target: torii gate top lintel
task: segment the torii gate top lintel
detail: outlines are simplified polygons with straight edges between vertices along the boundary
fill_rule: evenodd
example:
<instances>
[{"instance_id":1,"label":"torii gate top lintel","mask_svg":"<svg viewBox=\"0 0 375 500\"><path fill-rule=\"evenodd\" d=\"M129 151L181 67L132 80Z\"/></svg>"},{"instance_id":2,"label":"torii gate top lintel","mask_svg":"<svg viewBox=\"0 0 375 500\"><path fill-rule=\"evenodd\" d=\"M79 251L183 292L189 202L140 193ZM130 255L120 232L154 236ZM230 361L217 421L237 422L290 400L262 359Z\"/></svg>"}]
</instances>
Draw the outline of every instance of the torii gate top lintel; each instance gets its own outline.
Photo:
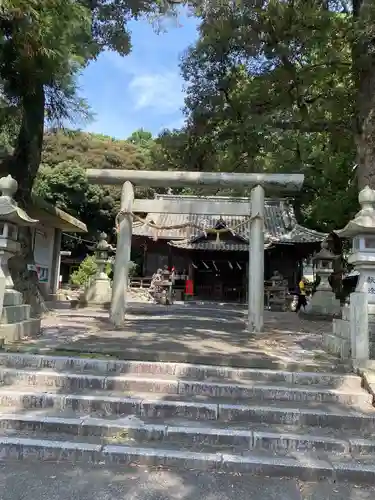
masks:
<instances>
[{"instance_id":1,"label":"torii gate top lintel","mask_svg":"<svg viewBox=\"0 0 375 500\"><path fill-rule=\"evenodd\" d=\"M103 185L120 185L128 181L136 186L159 187L178 187L200 185L210 186L243 187L254 187L259 185L266 189L288 192L298 191L302 187L304 180L304 174L249 173L202 172L168 171L150 171L128 170L104 169L87 169L86 173L90 182Z\"/></svg>"}]
</instances>

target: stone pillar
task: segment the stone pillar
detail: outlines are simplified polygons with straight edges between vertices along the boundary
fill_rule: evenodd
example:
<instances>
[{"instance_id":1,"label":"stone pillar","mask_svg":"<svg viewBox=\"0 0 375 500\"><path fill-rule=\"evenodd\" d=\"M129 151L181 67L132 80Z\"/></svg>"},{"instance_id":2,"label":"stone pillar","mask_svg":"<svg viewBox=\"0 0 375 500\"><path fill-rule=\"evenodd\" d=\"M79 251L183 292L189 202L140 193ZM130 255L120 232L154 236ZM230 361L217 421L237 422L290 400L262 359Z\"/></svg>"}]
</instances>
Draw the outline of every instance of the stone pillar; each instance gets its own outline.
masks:
<instances>
[{"instance_id":1,"label":"stone pillar","mask_svg":"<svg viewBox=\"0 0 375 500\"><path fill-rule=\"evenodd\" d=\"M114 326L119 327L124 326L127 303L127 298L129 265L131 253L132 231L132 211L134 199L134 189L131 182L127 181L123 184L121 199L121 205L119 217L119 224L113 282L112 297L110 315L110 319Z\"/></svg>"},{"instance_id":2,"label":"stone pillar","mask_svg":"<svg viewBox=\"0 0 375 500\"><path fill-rule=\"evenodd\" d=\"M366 364L369 358L370 351L369 346L369 334L368 311L367 293L359 292L355 292L350 295L350 330L351 352L352 363L354 368L357 369Z\"/></svg>"},{"instance_id":3,"label":"stone pillar","mask_svg":"<svg viewBox=\"0 0 375 500\"><path fill-rule=\"evenodd\" d=\"M60 229L56 228L54 231L54 240L52 260L51 267L51 272L50 289L49 291L52 296L56 296L59 286L59 281L61 262L61 245L62 233Z\"/></svg>"},{"instance_id":4,"label":"stone pillar","mask_svg":"<svg viewBox=\"0 0 375 500\"><path fill-rule=\"evenodd\" d=\"M263 318L264 314L264 190L262 186L257 186L251 190L251 213L249 243L249 267L248 286L249 290L248 295L248 328L250 333L258 333L262 332L264 324Z\"/></svg>"}]
</instances>

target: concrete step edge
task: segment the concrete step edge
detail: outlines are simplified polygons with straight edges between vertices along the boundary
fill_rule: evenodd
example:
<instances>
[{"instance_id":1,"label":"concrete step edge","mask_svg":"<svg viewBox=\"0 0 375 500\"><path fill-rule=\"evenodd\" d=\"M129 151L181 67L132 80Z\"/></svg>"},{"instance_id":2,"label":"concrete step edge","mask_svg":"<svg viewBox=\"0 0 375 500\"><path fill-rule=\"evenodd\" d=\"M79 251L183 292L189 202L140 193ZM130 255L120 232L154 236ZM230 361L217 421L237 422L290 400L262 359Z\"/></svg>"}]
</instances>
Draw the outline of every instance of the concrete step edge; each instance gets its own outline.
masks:
<instances>
[{"instance_id":1,"label":"concrete step edge","mask_svg":"<svg viewBox=\"0 0 375 500\"><path fill-rule=\"evenodd\" d=\"M201 401L162 399L153 398L151 394L136 396L125 396L98 394L96 392L78 393L66 393L42 391L16 390L16 388L8 389L0 388L0 407L15 406L10 404L13 401L22 401L29 398L36 408L49 407L39 404L44 400L50 400L63 403L75 401L101 403L105 404L112 403L119 404L123 403L132 407L151 406L159 407L184 408L207 410L215 414L214 421L223 414L228 414L228 421L232 420L229 416L230 412L244 413L249 412L253 413L257 412L262 415L269 413L273 414L300 415L307 415L321 417L329 416L337 418L358 419L364 422L375 422L375 413L370 415L365 413L360 413L356 414L350 413L351 408L348 406L348 413L329 411L323 409L302 407L296 403L296 407L282 407L283 400L279 402L281 406L275 406L271 405L267 406L266 401L254 401L255 404L249 405L245 405L241 403L225 403L218 401L208 400L203 402ZM3 397L5 400L6 404L1 403Z\"/></svg>"},{"instance_id":2,"label":"concrete step edge","mask_svg":"<svg viewBox=\"0 0 375 500\"><path fill-rule=\"evenodd\" d=\"M12 356L16 363L31 361L37 359L47 366L57 363L74 363L79 365L94 364L101 370L107 370L107 366L132 364L153 365L164 365L190 367L216 368L222 370L260 370L271 371L275 370L282 371L301 371L301 373L315 373L316 368L324 368L326 374L332 374L332 370L337 369L337 362L323 361L316 363L303 363L278 360L271 360L266 355L250 358L246 364L240 360L226 356L222 358L209 355L186 356L186 353L160 352L152 353L129 349L123 352L92 352L82 349L78 349L84 357L78 357L76 349L66 349L67 353L70 351L75 354L63 356L54 354L54 349L46 350L52 354L40 354L38 350L24 349L22 345L17 348L0 353L0 365L2 359ZM344 370L336 375L346 375L350 370L349 366L341 363L338 366ZM106 355L110 357L96 357Z\"/></svg>"},{"instance_id":3,"label":"concrete step edge","mask_svg":"<svg viewBox=\"0 0 375 500\"><path fill-rule=\"evenodd\" d=\"M222 453L206 453L167 449L109 445L104 446L86 443L65 441L54 441L38 439L10 437L2 437L0 441L0 456L2 460L11 459L26 460L55 461L59 462L66 461L75 463L81 461L96 463L113 463L176 467L209 470L218 470L228 472L236 472L275 476L296 477L305 480L313 480L325 478L343 480L358 483L373 483L375 479L375 467L371 465L360 464L353 462L338 462L330 463L305 456L303 461L292 458L277 458L270 456L259 456L255 454L250 454L246 456Z\"/></svg>"},{"instance_id":4,"label":"concrete step edge","mask_svg":"<svg viewBox=\"0 0 375 500\"><path fill-rule=\"evenodd\" d=\"M205 439L212 437L218 442L225 444L239 444L248 446L250 450L258 449L262 444L269 448L276 449L278 444L280 449L294 449L301 448L303 442L309 448L322 449L344 453L371 453L375 451L375 440L352 437L348 440L326 436L315 435L313 428L311 433L296 433L280 430L279 432L265 431L254 429L233 429L208 426L203 427L163 424L149 424L141 422L122 422L93 417L69 417L26 415L14 413L10 414L2 413L0 417L0 428L15 429L19 430L20 424L33 424L42 430L66 432L76 435L87 435L82 431L87 431L88 435L107 436L111 433L124 432L129 436L129 431L133 431L135 436L141 436L145 438L157 439L161 441L171 438L178 439L186 439L192 441L196 438ZM58 429L52 429L55 424Z\"/></svg>"},{"instance_id":5,"label":"concrete step edge","mask_svg":"<svg viewBox=\"0 0 375 500\"><path fill-rule=\"evenodd\" d=\"M210 393L215 389L225 389L237 391L276 391L293 393L298 394L322 394L336 396L351 396L371 402L373 397L363 389L358 392L358 388L334 388L323 386L300 385L273 383L261 383L257 384L233 382L202 381L196 380L180 379L175 377L155 378L133 375L99 375L65 372L59 372L43 370L31 370L8 368L0 368L0 380L5 380L6 385L6 377L9 376L14 381L22 381L27 378L28 385L34 385L33 378L40 378L45 382L50 379L53 380L79 381L88 382L97 382L97 388L112 390L116 390L114 386L118 384L134 383L135 385L148 384L152 387L157 386L160 390L155 390L152 392L164 392L180 394L184 393L191 394L198 392Z\"/></svg>"},{"instance_id":6,"label":"concrete step edge","mask_svg":"<svg viewBox=\"0 0 375 500\"><path fill-rule=\"evenodd\" d=\"M339 373L307 371L298 372L276 369L278 370L257 368L239 368L219 365L186 363L182 362L143 361L100 358L95 358L36 354L32 354L5 352L0 352L0 366L5 366L2 361L7 360L15 364L25 368L30 367L34 368L43 367L53 369L77 366L81 372L96 369L103 374L109 374L108 370L112 370L118 367L137 367L148 368L153 367L161 369L166 368L179 368L182 370L195 370L203 372L208 371L217 371L221 373L241 373L245 375L269 374L278 373L288 375L296 375L296 377L305 377L316 376L338 380L342 378L353 379L359 379L357 375L350 373ZM17 366L10 366L10 368L16 368Z\"/></svg>"}]
</instances>

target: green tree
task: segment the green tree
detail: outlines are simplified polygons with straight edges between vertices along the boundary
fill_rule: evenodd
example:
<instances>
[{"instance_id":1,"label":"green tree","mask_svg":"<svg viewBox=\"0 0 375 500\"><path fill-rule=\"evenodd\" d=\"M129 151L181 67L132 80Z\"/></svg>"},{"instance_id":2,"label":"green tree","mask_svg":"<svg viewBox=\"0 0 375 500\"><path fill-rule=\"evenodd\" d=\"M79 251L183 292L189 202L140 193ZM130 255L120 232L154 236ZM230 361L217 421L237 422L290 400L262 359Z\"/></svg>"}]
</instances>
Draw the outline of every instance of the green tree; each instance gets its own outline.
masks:
<instances>
[{"instance_id":1,"label":"green tree","mask_svg":"<svg viewBox=\"0 0 375 500\"><path fill-rule=\"evenodd\" d=\"M44 138L41 167L37 176L34 191L52 203L75 216L87 224L89 231L89 239L96 237L97 233L103 231L113 236L114 218L119 209L120 203L121 188L114 186L105 187L89 185L85 175L85 169L90 168L132 169L141 170L151 168L151 160L150 155L145 153L138 142L131 143L127 140L118 140L107 136L79 131L59 130L46 132ZM152 195L148 189L141 188L136 191L139 197ZM153 141L151 134L145 132L148 141L147 148L152 149ZM73 238L70 243L70 250L74 249ZM78 239L77 244L82 247Z\"/></svg>"},{"instance_id":2,"label":"green tree","mask_svg":"<svg viewBox=\"0 0 375 500\"><path fill-rule=\"evenodd\" d=\"M152 154L155 147L155 142L151 132L147 131L143 129L139 129L134 132L128 137L127 141L137 148L137 150L141 153L145 163L147 164L149 169L156 168L153 164L153 158Z\"/></svg>"},{"instance_id":3,"label":"green tree","mask_svg":"<svg viewBox=\"0 0 375 500\"><path fill-rule=\"evenodd\" d=\"M103 49L113 50L122 55L128 54L131 48L130 37L126 21L142 15L164 11L170 5L166 1L126 0L3 0L0 6L0 79L6 99L20 110L20 124L12 153L1 160L0 173L11 173L19 183L18 198L23 207L28 204L41 159L45 117L52 121L60 121L87 112L86 104L76 97L76 75L89 61L95 59ZM37 312L38 306L42 306L42 298L39 292L36 274L28 272L26 264L33 262L30 230L24 230L20 235L22 242L22 253L10 262L11 271L17 288L24 293L24 297L29 304L34 297L32 312Z\"/></svg>"},{"instance_id":4,"label":"green tree","mask_svg":"<svg viewBox=\"0 0 375 500\"><path fill-rule=\"evenodd\" d=\"M310 225L328 230L341 226L356 208L354 173L353 167L357 156L359 185L370 182L368 160L359 160L357 144L363 133L364 119L359 119L358 101L362 102L363 98L358 86L358 68L353 78L353 63L357 58L352 49L369 36L370 27L374 26L373 7L365 12L363 1L359 10L344 9L345 2L306 0L285 1L275 0L262 2L253 0L246 2L212 3L210 8L203 13L199 40L188 52L182 63L182 70L187 83L187 128L179 134L172 133L158 140L169 154L168 144L182 142L167 159L170 163L188 158L192 150L192 168L207 170L216 167L220 170L303 172L306 177L304 189L298 201L299 217ZM362 65L371 61L371 55L362 51ZM367 22L365 33L362 22L365 17ZM366 147L372 148L368 138Z\"/></svg>"},{"instance_id":5,"label":"green tree","mask_svg":"<svg viewBox=\"0 0 375 500\"><path fill-rule=\"evenodd\" d=\"M149 144L153 142L153 140L152 133L141 128L137 130L130 135L127 140L133 144L136 145L143 147L148 147Z\"/></svg>"},{"instance_id":6,"label":"green tree","mask_svg":"<svg viewBox=\"0 0 375 500\"><path fill-rule=\"evenodd\" d=\"M89 184L88 180L85 174L85 170L76 161L64 161L53 167L46 165L41 165L36 180L34 187L34 193L63 210L68 212L75 217L81 220L87 225L88 233L84 238L95 242L99 233L103 231L114 237L114 222L115 216L118 210L118 199L113 198L112 194L108 188Z\"/></svg>"},{"instance_id":7,"label":"green tree","mask_svg":"<svg viewBox=\"0 0 375 500\"><path fill-rule=\"evenodd\" d=\"M83 287L87 286L91 278L93 278L97 272L98 267L94 256L87 256L81 263L77 270L73 272L70 278L70 282L74 285Z\"/></svg>"}]
</instances>

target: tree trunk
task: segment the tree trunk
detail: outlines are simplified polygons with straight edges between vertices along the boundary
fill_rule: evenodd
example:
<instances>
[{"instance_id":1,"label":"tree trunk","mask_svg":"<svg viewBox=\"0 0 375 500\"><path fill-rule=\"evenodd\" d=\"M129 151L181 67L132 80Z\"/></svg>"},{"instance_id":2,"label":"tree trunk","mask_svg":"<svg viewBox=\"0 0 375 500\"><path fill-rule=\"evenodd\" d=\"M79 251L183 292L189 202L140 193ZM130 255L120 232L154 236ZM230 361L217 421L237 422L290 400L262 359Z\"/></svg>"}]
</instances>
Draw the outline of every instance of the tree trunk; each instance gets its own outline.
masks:
<instances>
[{"instance_id":1,"label":"tree trunk","mask_svg":"<svg viewBox=\"0 0 375 500\"><path fill-rule=\"evenodd\" d=\"M11 174L18 181L18 190L16 198L20 206L27 210L31 200L31 190L40 164L43 140L45 104L45 94L43 84L29 82L25 86L25 92L21 99L22 120L14 151L12 155L1 163L1 175ZM24 228L19 231L19 240L21 244L21 253L9 260L9 268L14 282L15 288L23 294L25 303L31 304L31 315L37 317L47 310L42 292L40 288L33 253L33 234L30 228Z\"/></svg>"},{"instance_id":2,"label":"tree trunk","mask_svg":"<svg viewBox=\"0 0 375 500\"><path fill-rule=\"evenodd\" d=\"M354 20L357 24L359 34L352 51L354 76L357 90L356 113L356 130L357 162L357 176L359 189L363 189L367 185L375 190L375 66L374 43L370 36L366 34L371 32L375 22L373 16L374 10L372 6L373 0L353 0L353 12Z\"/></svg>"}]
</instances>

